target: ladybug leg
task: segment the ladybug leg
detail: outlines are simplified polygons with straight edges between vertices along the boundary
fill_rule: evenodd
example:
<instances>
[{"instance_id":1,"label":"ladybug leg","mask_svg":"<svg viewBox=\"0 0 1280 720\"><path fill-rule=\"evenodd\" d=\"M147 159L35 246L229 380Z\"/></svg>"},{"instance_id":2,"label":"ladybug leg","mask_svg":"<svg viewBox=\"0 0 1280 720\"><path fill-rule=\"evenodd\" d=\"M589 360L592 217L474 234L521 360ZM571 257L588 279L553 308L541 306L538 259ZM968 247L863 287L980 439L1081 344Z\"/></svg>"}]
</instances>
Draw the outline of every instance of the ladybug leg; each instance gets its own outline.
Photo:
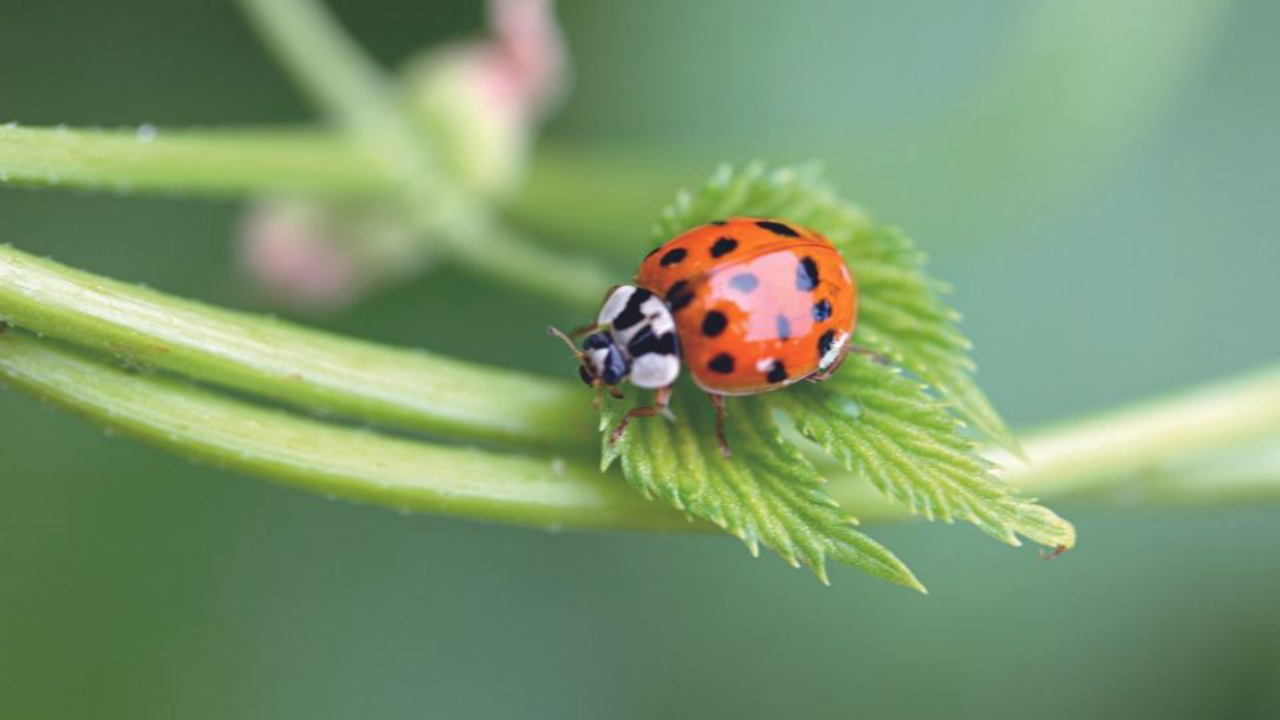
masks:
<instances>
[{"instance_id":1,"label":"ladybug leg","mask_svg":"<svg viewBox=\"0 0 1280 720\"><path fill-rule=\"evenodd\" d=\"M883 354L865 347L850 343L846 352L851 351L867 357L880 364L888 365L892 363L891 359L887 356ZM837 368L840 361L843 361L844 356L843 354L836 364ZM833 372L835 367L831 368Z\"/></svg>"},{"instance_id":2,"label":"ladybug leg","mask_svg":"<svg viewBox=\"0 0 1280 720\"><path fill-rule=\"evenodd\" d=\"M722 456L726 458L730 457L731 453L724 430L724 425L727 415L725 404L725 396L713 393L708 393L709 400L710 399L716 414L716 419L715 432Z\"/></svg>"},{"instance_id":3,"label":"ladybug leg","mask_svg":"<svg viewBox=\"0 0 1280 720\"><path fill-rule=\"evenodd\" d=\"M624 394L622 393L621 389L616 386L607 386L597 378L592 384L595 393L594 402L594 408L598 413L602 406L604 393L606 392L614 398L620 400L624 398Z\"/></svg>"},{"instance_id":4,"label":"ladybug leg","mask_svg":"<svg viewBox=\"0 0 1280 720\"><path fill-rule=\"evenodd\" d=\"M844 361L850 351L867 357L880 364L887 365L892 363L891 359L885 355L868 348L849 343L844 349L831 366L824 370L815 372L804 379L810 382L820 382L828 379L836 372Z\"/></svg>"},{"instance_id":5,"label":"ladybug leg","mask_svg":"<svg viewBox=\"0 0 1280 720\"><path fill-rule=\"evenodd\" d=\"M1062 554L1068 549L1063 545L1058 545L1049 551L1041 550L1040 555L1043 560L1050 560L1057 557Z\"/></svg>"},{"instance_id":6,"label":"ladybug leg","mask_svg":"<svg viewBox=\"0 0 1280 720\"><path fill-rule=\"evenodd\" d=\"M668 386L660 388L656 391L653 406L641 406L632 408L622 419L612 432L609 438L609 443L613 444L619 441L633 418L640 417L651 417L666 412L673 386Z\"/></svg>"}]
</instances>

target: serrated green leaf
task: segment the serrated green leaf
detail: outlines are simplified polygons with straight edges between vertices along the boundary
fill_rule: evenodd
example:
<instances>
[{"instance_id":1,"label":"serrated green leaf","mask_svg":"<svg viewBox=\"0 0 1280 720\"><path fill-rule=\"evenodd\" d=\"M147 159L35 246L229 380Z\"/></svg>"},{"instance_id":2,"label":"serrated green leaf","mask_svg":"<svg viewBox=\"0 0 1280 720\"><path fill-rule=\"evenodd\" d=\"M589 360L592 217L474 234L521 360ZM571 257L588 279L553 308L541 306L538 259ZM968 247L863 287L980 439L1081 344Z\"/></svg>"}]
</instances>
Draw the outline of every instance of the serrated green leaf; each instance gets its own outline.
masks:
<instances>
[{"instance_id":1,"label":"serrated green leaf","mask_svg":"<svg viewBox=\"0 0 1280 720\"><path fill-rule=\"evenodd\" d=\"M925 257L902 232L892 227L872 227L858 232L851 237L836 239L859 284L860 300L857 342L889 357L894 363L907 368L933 387L939 395L953 405L958 415L972 424L979 433L1016 453L1021 453L1017 443L971 375L977 369L968 355L972 345L956 327L960 315L944 304L939 297L946 286L925 276L922 268Z\"/></svg>"},{"instance_id":2,"label":"serrated green leaf","mask_svg":"<svg viewBox=\"0 0 1280 720\"><path fill-rule=\"evenodd\" d=\"M826 492L825 481L797 447L783 439L766 406L754 398L732 399L729 406L734 419L726 428L735 454L730 460L721 456L714 433L714 414L709 404L695 402L694 392L686 392L672 402L678 420L673 423L663 418L637 419L617 444L608 442L609 432L629 409L627 402L607 401L601 416L605 431L603 467L619 457L627 480L648 498L658 498L691 515L708 520L742 540L755 556L761 543L779 553L791 566L808 565L823 583L828 583L824 560L829 557L877 576L924 592L924 588L905 565L886 548L853 528L851 519Z\"/></svg>"},{"instance_id":3,"label":"serrated green leaf","mask_svg":"<svg viewBox=\"0 0 1280 720\"><path fill-rule=\"evenodd\" d=\"M976 439L986 439L1016 450L1017 444L974 381L969 342L957 328L958 314L941 300L946 286L923 273L924 256L898 229L877 225L865 211L837 199L812 167L769 171L755 164L739 172L723 167L696 193L682 192L662 214L650 244L655 245L699 224L733 215L778 217L822 231L840 249L859 286L859 317L853 340L856 349L833 377L819 384L800 383L777 392L731 400L727 429L734 456L727 461L718 454L712 409L689 403L690 390L677 391L675 422L650 419L634 422L622 440L613 446L606 439L629 405L610 401L604 404L601 427L605 432L604 467L619 458L628 481L646 495L713 522L745 541L754 553L761 542L791 562L807 564L825 581L824 561L828 556L888 579L919 588L912 574L886 549L853 529L828 495L814 466L776 427L775 413L786 413L801 432L890 496L928 519L966 520L997 539L1017 546L1019 535L1049 546L1073 546L1074 528L1049 510L1012 494L977 452Z\"/></svg>"},{"instance_id":4,"label":"serrated green leaf","mask_svg":"<svg viewBox=\"0 0 1280 720\"><path fill-rule=\"evenodd\" d=\"M992 537L1017 546L1019 533L1043 545L1069 547L1074 544L1074 528L1047 509L1012 495L1007 486L992 475L990 465L975 454L975 445L957 430L957 420L942 403L922 391L920 384L866 356L852 355L836 375L821 385L802 385L763 397L767 403L791 417L799 430L882 491L928 519L967 520Z\"/></svg>"}]
</instances>

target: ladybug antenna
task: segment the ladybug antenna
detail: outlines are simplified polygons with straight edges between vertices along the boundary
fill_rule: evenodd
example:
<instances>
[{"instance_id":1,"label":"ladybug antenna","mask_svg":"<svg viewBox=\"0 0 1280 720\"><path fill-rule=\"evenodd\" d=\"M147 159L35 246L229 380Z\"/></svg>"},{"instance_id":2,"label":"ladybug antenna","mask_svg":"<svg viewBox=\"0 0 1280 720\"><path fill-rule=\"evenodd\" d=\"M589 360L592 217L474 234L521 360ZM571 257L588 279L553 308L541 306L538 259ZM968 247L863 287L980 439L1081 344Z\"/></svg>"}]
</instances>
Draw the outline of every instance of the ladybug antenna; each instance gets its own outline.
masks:
<instances>
[{"instance_id":1,"label":"ladybug antenna","mask_svg":"<svg viewBox=\"0 0 1280 720\"><path fill-rule=\"evenodd\" d=\"M583 361L584 355L576 346L572 339L567 335L554 326L548 326L547 330L548 334L561 340L579 361Z\"/></svg>"}]
</instances>

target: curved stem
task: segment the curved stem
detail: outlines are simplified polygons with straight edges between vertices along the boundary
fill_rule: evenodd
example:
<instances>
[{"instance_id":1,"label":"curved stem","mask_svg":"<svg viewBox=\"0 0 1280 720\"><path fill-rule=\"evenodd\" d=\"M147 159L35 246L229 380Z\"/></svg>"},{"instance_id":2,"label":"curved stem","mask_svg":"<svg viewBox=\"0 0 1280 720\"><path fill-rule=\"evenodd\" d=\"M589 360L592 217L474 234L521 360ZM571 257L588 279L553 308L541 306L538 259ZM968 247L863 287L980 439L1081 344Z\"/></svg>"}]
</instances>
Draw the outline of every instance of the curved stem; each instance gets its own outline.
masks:
<instances>
[{"instance_id":1,"label":"curved stem","mask_svg":"<svg viewBox=\"0 0 1280 720\"><path fill-rule=\"evenodd\" d=\"M27 330L128 358L132 361L298 406L390 425L470 439L532 445L582 445L592 442L593 412L581 386L522 373L479 366L411 350L393 348L319 332L277 320L225 310L68 268L6 246L0 246L0 318Z\"/></svg>"},{"instance_id":2,"label":"curved stem","mask_svg":"<svg viewBox=\"0 0 1280 720\"><path fill-rule=\"evenodd\" d=\"M712 525L690 524L660 504L642 500L620 479L573 460L514 456L400 440L263 409L169 380L89 360L12 330L0 337L0 379L14 388L184 456L312 491L401 509L418 510L543 527L712 530ZM1047 496L1079 495L1097 502L1187 504L1280 497L1280 368L1252 377L1211 386L1186 396L1148 404L1029 435L1024 443L1033 463L1008 474L1022 490ZM830 472L832 495L862 520L883 521L906 518L905 510L877 495L869 484L838 470Z\"/></svg>"}]
</instances>

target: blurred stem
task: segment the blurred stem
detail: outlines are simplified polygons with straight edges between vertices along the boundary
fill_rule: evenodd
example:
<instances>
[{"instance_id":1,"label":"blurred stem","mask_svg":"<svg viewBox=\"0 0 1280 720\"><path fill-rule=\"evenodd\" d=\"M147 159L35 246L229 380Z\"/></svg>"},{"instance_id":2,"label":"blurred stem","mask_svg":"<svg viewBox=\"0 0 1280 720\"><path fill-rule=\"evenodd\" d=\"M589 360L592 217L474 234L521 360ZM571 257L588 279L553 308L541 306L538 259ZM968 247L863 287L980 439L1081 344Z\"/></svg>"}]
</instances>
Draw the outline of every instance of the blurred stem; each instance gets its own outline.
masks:
<instances>
[{"instance_id":1,"label":"blurred stem","mask_svg":"<svg viewBox=\"0 0 1280 720\"><path fill-rule=\"evenodd\" d=\"M280 193L349 197L388 196L399 191L394 171L336 132L306 128L193 130L151 129L81 129L24 127L0 124L0 184L116 192L235 197ZM571 147L542 143L533 164L529 182L512 211L552 237L571 239L571 245L632 257L656 209L670 199L671 188L698 182L705 173L705 164L663 151L628 152L612 146ZM491 237L505 232L495 227ZM483 242L477 251L488 251Z\"/></svg>"},{"instance_id":2,"label":"blurred stem","mask_svg":"<svg viewBox=\"0 0 1280 720\"><path fill-rule=\"evenodd\" d=\"M661 504L645 501L615 474L600 474L593 466L571 460L517 456L391 438L258 407L171 380L91 360L13 329L0 335L0 381L105 426L187 457L324 494L391 507L543 527L661 530L714 528L700 523L690 524ZM1280 496L1280 368L1252 377L1225 382L1177 398L1155 402L1031 434L1024 443L1033 463L1006 474L1021 490L1045 496L1079 496L1103 502L1203 504L1227 500L1254 501ZM845 472L831 473L833 496L863 520L903 519L906 513Z\"/></svg>"},{"instance_id":3,"label":"blurred stem","mask_svg":"<svg viewBox=\"0 0 1280 720\"><path fill-rule=\"evenodd\" d=\"M857 144L842 134L771 149L789 155L798 147L822 147L821 157L840 158L850 177L877 189L875 203L886 215L907 216L936 242L974 233L964 231L1037 206L1037 199L1057 196L1116 156L1174 95L1233 4L1231 0L1128 0L1054 3L1031 9L999 68L954 108L930 116L926 125L908 125ZM414 192L403 180L402 163L430 165L430 159L377 68L355 48L319 7L294 0L243 0L272 46L313 98L347 127L362 134L354 143L335 134L298 129L146 132L0 127L0 182L108 190L239 195L276 191L343 194ZM628 234L647 227L652 209L669 197L669 188L697 179L707 163L683 148L544 147L534 163L529 186L514 210L521 220L572 245L630 256L636 249ZM452 229L439 217L429 217L423 233L458 249L459 260L480 271L553 296L595 303L597 293L576 289L606 282L596 266L575 259L562 273L525 272L522 267L557 270L560 263L502 228L488 213L468 210L469 201L458 206L472 221ZM966 193L955 193L955 178L937 168L965 168ZM424 209L444 203L417 197ZM1002 198L1002 202L972 202L980 196ZM417 147L416 152L399 153L400 145Z\"/></svg>"},{"instance_id":4,"label":"blurred stem","mask_svg":"<svg viewBox=\"0 0 1280 720\"><path fill-rule=\"evenodd\" d=\"M1244 456L1253 457L1253 448L1259 443L1280 448L1280 368L1274 368L1215 384L1171 398L1148 402L1097 416L1089 420L1050 427L1029 437L1027 448L1030 464L1018 464L1003 455L992 459L1010 468L1005 475L1011 484L1045 494L1083 496L1112 491L1118 479L1139 480L1130 489L1145 496L1175 499L1188 493L1199 494L1215 492L1211 485L1195 488L1169 481L1184 477L1187 470L1208 476L1230 464L1240 470L1234 459ZM1257 495L1280 497L1280 474L1260 479ZM1225 448L1234 451L1222 456L1219 452Z\"/></svg>"},{"instance_id":5,"label":"blurred stem","mask_svg":"<svg viewBox=\"0 0 1280 720\"><path fill-rule=\"evenodd\" d=\"M0 318L27 330L124 357L131 362L164 369L297 406L385 424L468 439L531 445L584 445L594 441L592 412L583 387L513 371L483 367L411 350L397 349L319 332L272 319L225 310L68 268L6 246L0 246Z\"/></svg>"},{"instance_id":6,"label":"blurred stem","mask_svg":"<svg viewBox=\"0 0 1280 720\"><path fill-rule=\"evenodd\" d=\"M368 155L388 168L406 215L419 233L436 240L455 260L480 273L509 284L585 305L597 303L610 283L608 272L587 258L566 258L549 254L507 228L503 228L489 209L441 174L423 134L419 133L384 76L319 3L308 0L242 0L241 4L268 45L320 107L334 117Z\"/></svg>"},{"instance_id":7,"label":"blurred stem","mask_svg":"<svg viewBox=\"0 0 1280 720\"><path fill-rule=\"evenodd\" d=\"M285 191L297 193L363 195L386 192L393 185L391 174L336 134L305 130L158 130L148 127L117 130L20 127L12 124L0 126L0 181L22 185L77 188L122 192L193 193L231 196Z\"/></svg>"}]
</instances>

